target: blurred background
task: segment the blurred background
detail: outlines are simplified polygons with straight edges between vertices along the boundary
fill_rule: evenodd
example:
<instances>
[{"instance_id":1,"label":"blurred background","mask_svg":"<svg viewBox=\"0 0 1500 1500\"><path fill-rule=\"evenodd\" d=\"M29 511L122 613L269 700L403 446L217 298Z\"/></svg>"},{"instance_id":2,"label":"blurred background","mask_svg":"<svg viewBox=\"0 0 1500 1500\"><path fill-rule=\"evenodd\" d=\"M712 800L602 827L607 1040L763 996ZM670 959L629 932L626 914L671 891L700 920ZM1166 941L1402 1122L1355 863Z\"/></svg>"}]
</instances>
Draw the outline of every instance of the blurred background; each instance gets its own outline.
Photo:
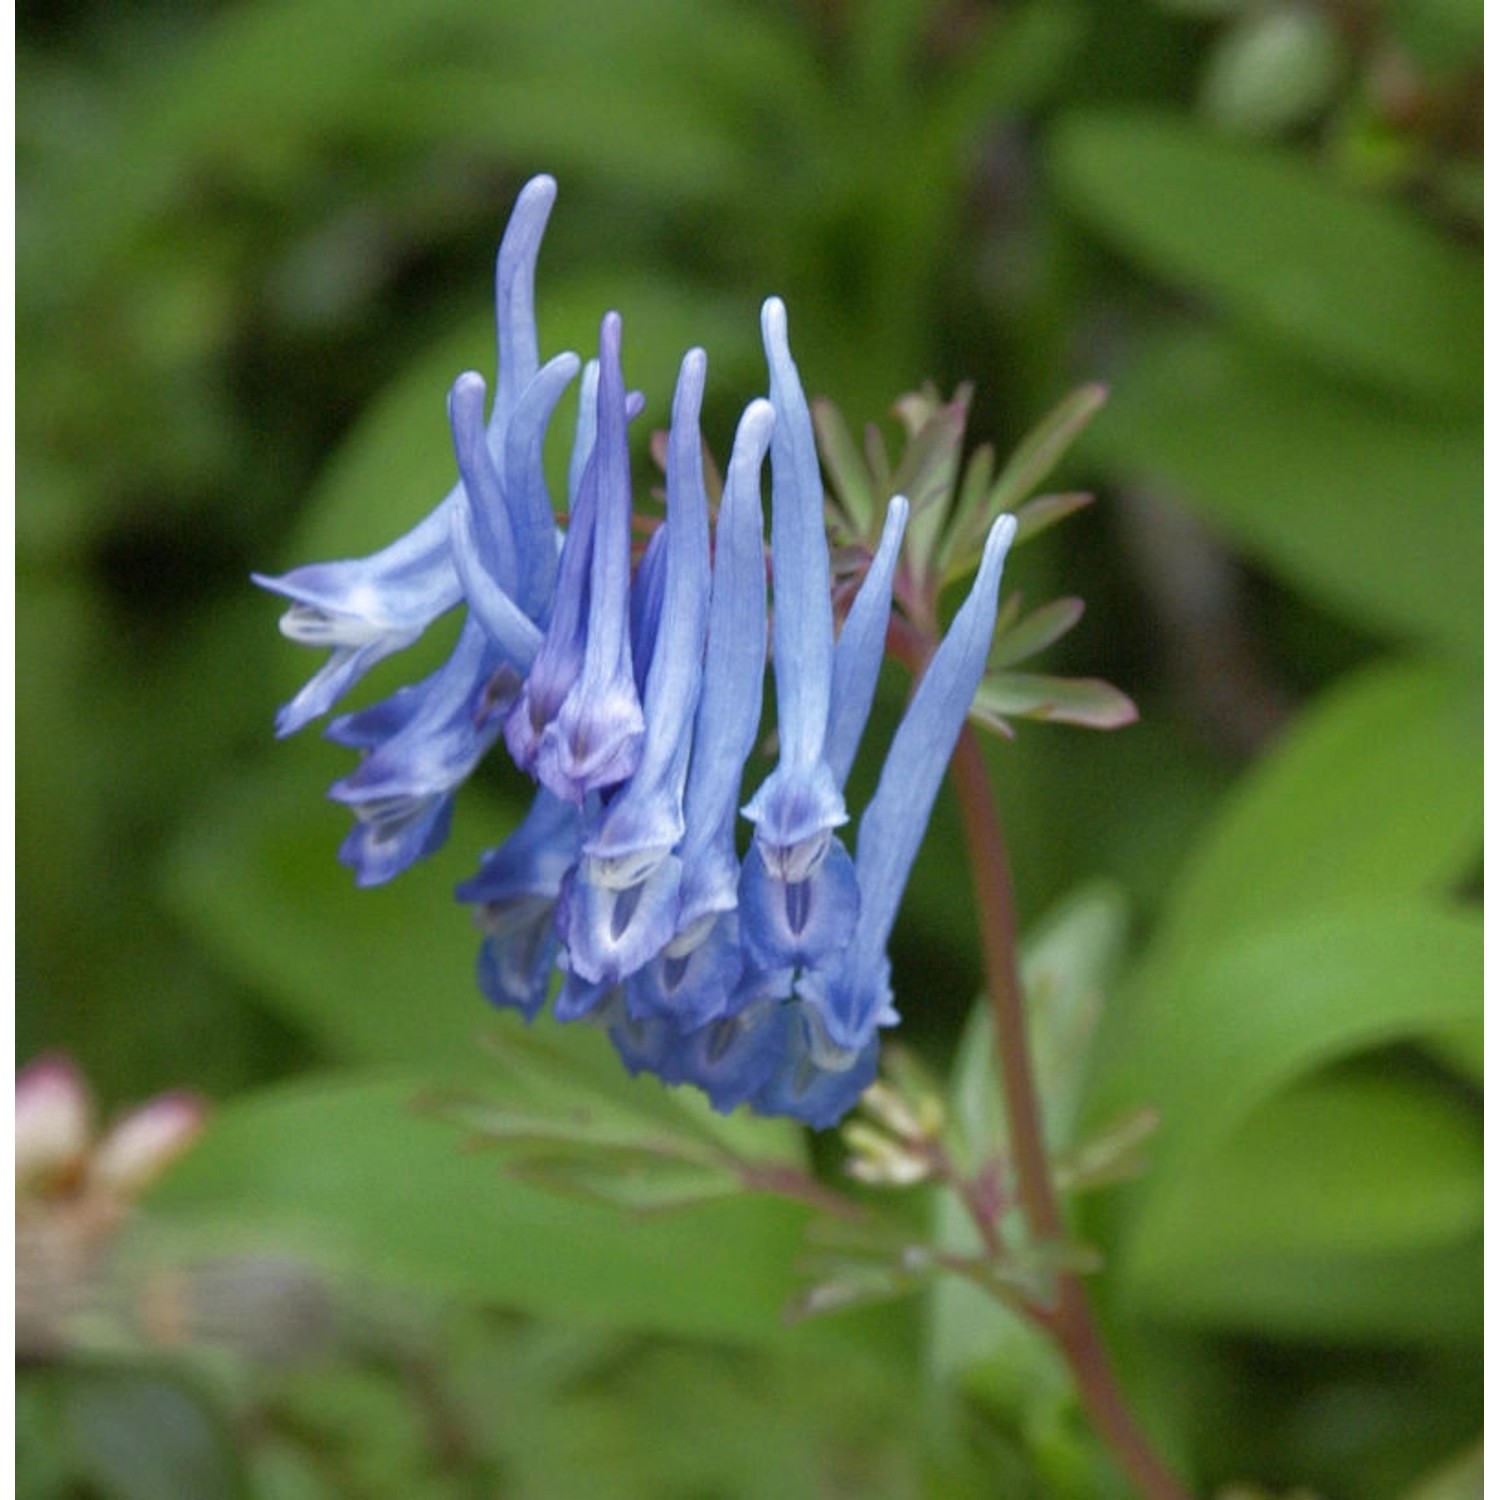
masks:
<instances>
[{"instance_id":1,"label":"blurred background","mask_svg":"<svg viewBox=\"0 0 1500 1500\"><path fill-rule=\"evenodd\" d=\"M1084 1114L1151 1100L1164 1112L1155 1170L1178 1175L1112 1196L1086 1222L1110 1265L1099 1286L1134 1395L1199 1492L1415 1497L1478 1494L1480 397L1481 9L1476 0L697 0L490 0L79 0L18 8L17 1060L63 1050L87 1073L102 1117L165 1089L192 1088L214 1105L207 1134L25 1364L18 1384L21 1492L40 1497L1104 1495L1121 1492L1042 1352L1008 1334L956 1353L933 1297L789 1333L778 1325L803 1222L778 1204L732 1203L630 1234L618 1217L518 1186L404 1105L419 1082L484 1073L471 929L449 892L514 819L521 789L497 769L461 801L450 847L388 888L358 893L333 858L346 815L321 799L346 753L311 736L276 745L270 718L314 663L276 635L277 606L246 575L374 549L416 521L452 482L444 397L459 370L493 368L492 256L518 186L545 170L561 187L537 278L543 350L591 349L605 308L624 313L627 376L661 427L682 351L709 350L708 440L722 458L742 404L764 385L757 308L781 294L805 384L861 424L925 381L974 384L969 435L1006 451L1081 382L1105 381L1112 398L1048 484L1099 499L1015 557L1006 588L1088 604L1044 670L1112 681L1136 700L1141 721L1112 733L1039 722L989 746L1026 928L1087 888L1108 916L1109 977ZM944 796L912 882L893 954L906 1036L938 1073L949 1067L981 976L953 806ZM416 675L410 655L373 681L372 695Z\"/></svg>"}]
</instances>

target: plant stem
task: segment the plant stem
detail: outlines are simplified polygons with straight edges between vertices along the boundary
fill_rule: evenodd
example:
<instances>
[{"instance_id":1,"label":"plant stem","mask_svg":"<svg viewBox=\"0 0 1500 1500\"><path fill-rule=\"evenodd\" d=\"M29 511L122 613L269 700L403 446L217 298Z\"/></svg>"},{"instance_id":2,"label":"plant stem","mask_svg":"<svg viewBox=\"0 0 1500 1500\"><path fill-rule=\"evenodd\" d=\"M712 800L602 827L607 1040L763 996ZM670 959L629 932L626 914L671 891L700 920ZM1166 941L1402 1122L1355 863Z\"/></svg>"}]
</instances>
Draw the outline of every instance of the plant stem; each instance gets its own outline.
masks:
<instances>
[{"instance_id":1,"label":"plant stem","mask_svg":"<svg viewBox=\"0 0 1500 1500\"><path fill-rule=\"evenodd\" d=\"M962 823L976 896L987 991L994 1022L1003 1097L1020 1201L1032 1238L1042 1245L1061 1242L1065 1228L1048 1158L1031 1062L1024 998L1019 974L1014 895L1001 824L977 734L968 724L961 732L950 769L962 809ZM1127 1475L1148 1500L1185 1500L1185 1493L1137 1425L1112 1370L1082 1284L1076 1273L1058 1270L1054 1304L1037 1309L1039 1322L1051 1332L1068 1362L1091 1420Z\"/></svg>"}]
</instances>

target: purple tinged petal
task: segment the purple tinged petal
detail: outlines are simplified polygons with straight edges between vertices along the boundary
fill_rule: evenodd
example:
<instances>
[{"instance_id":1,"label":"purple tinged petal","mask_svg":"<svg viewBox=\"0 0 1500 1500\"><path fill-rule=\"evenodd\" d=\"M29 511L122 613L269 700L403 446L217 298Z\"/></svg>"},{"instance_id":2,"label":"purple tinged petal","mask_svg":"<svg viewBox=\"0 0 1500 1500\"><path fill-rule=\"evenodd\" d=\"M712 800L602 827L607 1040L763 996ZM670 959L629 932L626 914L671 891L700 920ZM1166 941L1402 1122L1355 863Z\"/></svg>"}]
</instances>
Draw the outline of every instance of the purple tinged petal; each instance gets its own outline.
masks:
<instances>
[{"instance_id":1,"label":"purple tinged petal","mask_svg":"<svg viewBox=\"0 0 1500 1500\"><path fill-rule=\"evenodd\" d=\"M656 1017L669 1020L684 1031L694 1031L726 1013L745 969L736 914L728 911L709 918L704 932L692 932L687 943L669 942L644 966L629 978L625 991L628 1014L637 1019Z\"/></svg>"},{"instance_id":2,"label":"purple tinged petal","mask_svg":"<svg viewBox=\"0 0 1500 1500\"><path fill-rule=\"evenodd\" d=\"M666 582L667 528L661 525L651 537L637 567L631 598L631 637L634 672L638 691L644 695L662 616Z\"/></svg>"},{"instance_id":3,"label":"purple tinged petal","mask_svg":"<svg viewBox=\"0 0 1500 1500\"><path fill-rule=\"evenodd\" d=\"M529 1020L542 1008L560 945L553 918L562 882L576 860L581 840L581 819L578 809L539 788L524 819L503 843L483 856L480 871L455 890L459 900L476 905L475 920L484 933L478 967L481 989L494 1004L518 1008Z\"/></svg>"},{"instance_id":4,"label":"purple tinged petal","mask_svg":"<svg viewBox=\"0 0 1500 1500\"><path fill-rule=\"evenodd\" d=\"M471 511L465 507L453 511L453 554L463 581L471 616L481 623L499 652L514 671L517 680L530 669L540 649L543 639L542 632L522 611L514 599L502 589L480 560Z\"/></svg>"},{"instance_id":5,"label":"purple tinged petal","mask_svg":"<svg viewBox=\"0 0 1500 1500\"><path fill-rule=\"evenodd\" d=\"M553 1017L560 1022L570 1022L587 1019L600 1024L617 1003L618 989L613 983L588 980L572 969L565 969L562 984L553 1003Z\"/></svg>"},{"instance_id":6,"label":"purple tinged petal","mask_svg":"<svg viewBox=\"0 0 1500 1500\"><path fill-rule=\"evenodd\" d=\"M437 851L445 842L451 830L453 793L436 791L383 799L372 798L352 803L357 820L340 845L338 861L354 872L356 884L363 889L389 882L416 862Z\"/></svg>"},{"instance_id":7,"label":"purple tinged petal","mask_svg":"<svg viewBox=\"0 0 1500 1500\"><path fill-rule=\"evenodd\" d=\"M626 431L627 413L620 359L620 318L611 312L601 326L598 429L593 460L580 492L588 490L590 475L596 492L593 519L594 531L582 668L552 720L542 731L535 762L536 776L558 795L580 802L589 791L623 782L633 773L639 758L645 723L633 678L629 633L630 541L630 475Z\"/></svg>"},{"instance_id":8,"label":"purple tinged petal","mask_svg":"<svg viewBox=\"0 0 1500 1500\"><path fill-rule=\"evenodd\" d=\"M909 511L907 499L899 495L891 500L880 544L848 614L835 647L832 688L825 752L836 785L842 788L851 769L871 709L884 656L885 640L890 615L892 582Z\"/></svg>"},{"instance_id":9,"label":"purple tinged petal","mask_svg":"<svg viewBox=\"0 0 1500 1500\"><path fill-rule=\"evenodd\" d=\"M573 511L559 560L556 591L550 623L520 693L506 720L504 734L511 756L520 769L534 775L543 737L582 670L593 546L597 487L594 480L595 456L591 451L573 501ZM597 377L591 383L585 371L585 386L597 386Z\"/></svg>"},{"instance_id":10,"label":"purple tinged petal","mask_svg":"<svg viewBox=\"0 0 1500 1500\"><path fill-rule=\"evenodd\" d=\"M766 995L750 1001L730 1015L721 1018L691 1034L683 1045L680 1065L683 1078L701 1088L716 1111L727 1114L762 1090L784 1062L789 1039L788 1014L790 1008L780 996Z\"/></svg>"},{"instance_id":11,"label":"purple tinged petal","mask_svg":"<svg viewBox=\"0 0 1500 1500\"><path fill-rule=\"evenodd\" d=\"M576 511L586 466L592 457L597 429L597 414L599 365L597 359L591 359L584 364L580 379L578 401L578 414L568 472L568 497L570 510ZM576 519L570 518L570 529Z\"/></svg>"},{"instance_id":12,"label":"purple tinged petal","mask_svg":"<svg viewBox=\"0 0 1500 1500\"><path fill-rule=\"evenodd\" d=\"M485 413L487 391L483 377L472 371L459 376L448 393L448 417L465 500L460 508L468 517L474 559L488 576L492 586L515 598L522 572L517 543L503 483L488 442ZM457 563L468 594L473 592L461 562Z\"/></svg>"},{"instance_id":13,"label":"purple tinged petal","mask_svg":"<svg viewBox=\"0 0 1500 1500\"><path fill-rule=\"evenodd\" d=\"M695 349L684 358L675 399L668 455L665 572L661 623L651 660L644 700L645 732L638 766L629 782L605 810L602 819L585 844L587 879L601 878L606 884L633 884L621 875L621 866L648 870L653 859L664 859L684 834L683 799L693 721L701 684L709 586L709 542L707 500L703 477L699 416L706 373L706 355Z\"/></svg>"},{"instance_id":14,"label":"purple tinged petal","mask_svg":"<svg viewBox=\"0 0 1500 1500\"><path fill-rule=\"evenodd\" d=\"M329 797L350 806L360 821L342 847L340 858L354 869L360 885L380 884L439 846L447 830L448 802L495 739L499 727L480 713L486 689L502 660L478 623L470 617L448 662L415 690L391 716L400 728L365 757L356 770L330 788ZM368 735L369 722L344 726L357 739Z\"/></svg>"},{"instance_id":15,"label":"purple tinged petal","mask_svg":"<svg viewBox=\"0 0 1500 1500\"><path fill-rule=\"evenodd\" d=\"M482 855L480 871L455 889L458 900L484 907L536 895L556 898L566 873L576 860L581 841L581 817L578 808L553 796L543 788L538 788L526 815L503 843ZM482 909L475 919L484 921Z\"/></svg>"},{"instance_id":16,"label":"purple tinged petal","mask_svg":"<svg viewBox=\"0 0 1500 1500\"><path fill-rule=\"evenodd\" d=\"M475 968L480 991L494 1006L519 1010L528 1022L534 1018L545 1004L561 946L554 927L554 901L543 897L522 898L497 909L487 926Z\"/></svg>"}]
</instances>

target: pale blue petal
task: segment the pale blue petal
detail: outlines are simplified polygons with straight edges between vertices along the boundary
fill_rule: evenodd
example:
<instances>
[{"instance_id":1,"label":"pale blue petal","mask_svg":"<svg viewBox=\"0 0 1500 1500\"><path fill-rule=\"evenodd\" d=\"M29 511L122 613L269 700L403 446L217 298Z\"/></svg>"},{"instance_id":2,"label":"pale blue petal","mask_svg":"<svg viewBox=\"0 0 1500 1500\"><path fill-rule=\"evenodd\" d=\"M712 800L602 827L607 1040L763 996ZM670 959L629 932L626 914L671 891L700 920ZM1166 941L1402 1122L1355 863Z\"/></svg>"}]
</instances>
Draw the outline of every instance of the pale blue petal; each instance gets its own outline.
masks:
<instances>
[{"instance_id":1,"label":"pale blue petal","mask_svg":"<svg viewBox=\"0 0 1500 1500\"><path fill-rule=\"evenodd\" d=\"M559 915L571 969L587 981L615 983L632 975L660 953L675 933L681 870L679 862L671 856L656 861L644 877L622 886L601 877L597 862L586 855L564 886Z\"/></svg>"},{"instance_id":2,"label":"pale blue petal","mask_svg":"<svg viewBox=\"0 0 1500 1500\"><path fill-rule=\"evenodd\" d=\"M760 490L761 471L775 419L770 403L757 399L746 409L738 428L716 527L714 565L703 683L696 719L685 802L686 832L679 853L684 865L682 926L689 926L708 914L734 908L739 862L735 850L735 820L744 766L754 744L761 713L766 650L767 616L763 518Z\"/></svg>"},{"instance_id":3,"label":"pale blue petal","mask_svg":"<svg viewBox=\"0 0 1500 1500\"><path fill-rule=\"evenodd\" d=\"M501 468L505 481L506 505L515 539L519 576L512 592L523 613L534 621L544 621L550 609L557 572L559 548L558 528L544 469L544 440L556 404L580 367L576 354L557 355L544 366L524 390L506 428Z\"/></svg>"},{"instance_id":4,"label":"pale blue petal","mask_svg":"<svg viewBox=\"0 0 1500 1500\"><path fill-rule=\"evenodd\" d=\"M651 537L637 567L631 597L631 635L633 664L638 693L644 694L661 622L666 582L667 529L661 525Z\"/></svg>"},{"instance_id":5,"label":"pale blue petal","mask_svg":"<svg viewBox=\"0 0 1500 1500\"><path fill-rule=\"evenodd\" d=\"M861 899L853 861L839 841L831 841L816 866L803 881L791 882L778 878L765 864L758 843L745 856L739 888L739 908L742 944L749 962L760 969L815 965L844 950L854 932Z\"/></svg>"},{"instance_id":6,"label":"pale blue petal","mask_svg":"<svg viewBox=\"0 0 1500 1500\"><path fill-rule=\"evenodd\" d=\"M831 1128L852 1110L878 1073L878 1039L871 1039L849 1062L849 1066L836 1070L820 1065L810 1045L807 1027L798 1006L787 1006L783 1011L785 1046L767 1082L758 1089L750 1105L759 1114L796 1118L817 1129Z\"/></svg>"},{"instance_id":7,"label":"pale blue petal","mask_svg":"<svg viewBox=\"0 0 1500 1500\"><path fill-rule=\"evenodd\" d=\"M519 193L497 255L495 279L497 334L497 408L506 412L514 410L523 390L537 372L539 360L534 304L534 276L540 246L557 191L556 181L545 174L531 178Z\"/></svg>"},{"instance_id":8,"label":"pale blue petal","mask_svg":"<svg viewBox=\"0 0 1500 1500\"><path fill-rule=\"evenodd\" d=\"M832 691L824 753L836 784L841 790L849 774L870 712L878 682L890 613L892 582L909 511L907 500L899 495L891 500L880 544L847 616L834 651Z\"/></svg>"},{"instance_id":9,"label":"pale blue petal","mask_svg":"<svg viewBox=\"0 0 1500 1500\"><path fill-rule=\"evenodd\" d=\"M744 972L737 916L731 911L707 919L706 931L691 933L691 940L670 943L630 978L626 986L626 1005L630 1016L640 1019L655 1017L670 1020L684 1031L696 1030L727 1012Z\"/></svg>"},{"instance_id":10,"label":"pale blue petal","mask_svg":"<svg viewBox=\"0 0 1500 1500\"><path fill-rule=\"evenodd\" d=\"M810 769L821 758L831 685L833 630L823 488L810 414L788 345L785 306L773 297L762 306L762 330L770 374L770 398L777 417L772 440L772 548L774 599L774 653L781 758L791 766Z\"/></svg>"},{"instance_id":11,"label":"pale blue petal","mask_svg":"<svg viewBox=\"0 0 1500 1500\"><path fill-rule=\"evenodd\" d=\"M919 682L894 738L876 790L860 821L855 860L862 904L847 951L819 977L809 995L834 1046L852 1051L864 1048L888 1011L890 996L884 956L904 888L946 767L984 671L994 629L1003 563L1015 530L1014 518L1003 515L991 529L976 580Z\"/></svg>"}]
</instances>

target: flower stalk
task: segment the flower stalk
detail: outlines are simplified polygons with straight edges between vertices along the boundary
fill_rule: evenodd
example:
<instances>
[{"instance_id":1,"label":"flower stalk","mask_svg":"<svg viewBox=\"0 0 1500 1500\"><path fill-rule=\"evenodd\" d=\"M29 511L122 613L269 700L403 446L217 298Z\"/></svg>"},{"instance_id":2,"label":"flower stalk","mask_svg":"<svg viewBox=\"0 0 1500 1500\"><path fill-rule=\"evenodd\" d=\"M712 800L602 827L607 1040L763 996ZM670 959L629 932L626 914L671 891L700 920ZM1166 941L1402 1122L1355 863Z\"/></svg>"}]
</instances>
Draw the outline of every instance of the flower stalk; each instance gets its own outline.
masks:
<instances>
[{"instance_id":1,"label":"flower stalk","mask_svg":"<svg viewBox=\"0 0 1500 1500\"><path fill-rule=\"evenodd\" d=\"M962 812L961 819L976 899L987 993L995 1028L997 1059L1020 1204L1033 1242L1044 1245L1061 1243L1065 1228L1043 1136L1039 1103L1032 1069L1025 1006L1018 966L1014 896L1002 827L977 735L968 725L961 733L950 768ZM1079 1275L1061 1266L1055 1273L1055 1294L1050 1306L1033 1305L1033 1319L1053 1338L1068 1363L1093 1426L1127 1474L1147 1500L1186 1500L1186 1494L1137 1423L1116 1378Z\"/></svg>"}]
</instances>

